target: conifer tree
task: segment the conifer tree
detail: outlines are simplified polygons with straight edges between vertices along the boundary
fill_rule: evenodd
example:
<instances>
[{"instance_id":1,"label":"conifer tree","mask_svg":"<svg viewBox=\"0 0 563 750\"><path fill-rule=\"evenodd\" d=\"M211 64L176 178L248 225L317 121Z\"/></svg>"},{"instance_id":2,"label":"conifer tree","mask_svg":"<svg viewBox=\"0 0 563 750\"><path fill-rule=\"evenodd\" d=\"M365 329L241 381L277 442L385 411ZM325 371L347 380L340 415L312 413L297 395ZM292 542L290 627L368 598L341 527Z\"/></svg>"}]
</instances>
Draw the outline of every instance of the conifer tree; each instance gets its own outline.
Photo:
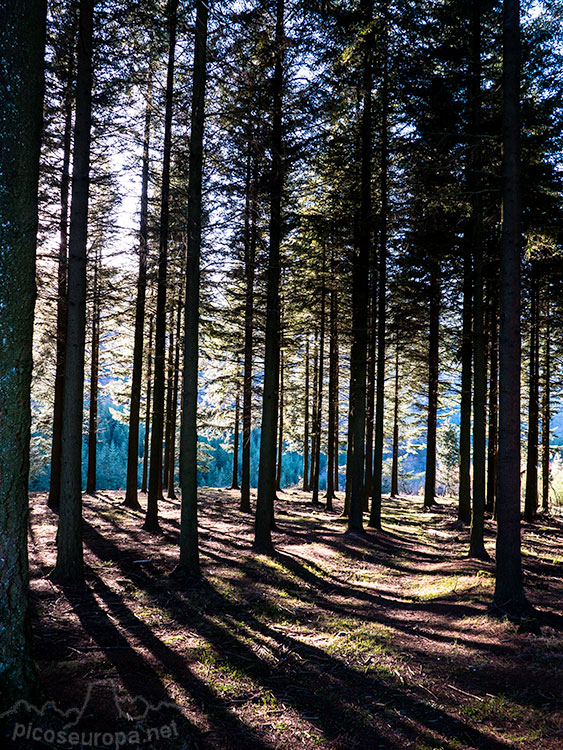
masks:
<instances>
[{"instance_id":1,"label":"conifer tree","mask_svg":"<svg viewBox=\"0 0 563 750\"><path fill-rule=\"evenodd\" d=\"M0 712L6 711L19 699L35 700L38 696L37 675L32 660L28 583L27 534L30 421L30 392L32 365L32 338L35 295L35 258L38 217L38 185L43 93L43 57L45 42L46 4L41 0L1 1L0 56L3 68L0 84L0 99L3 103L3 115L0 119L0 267L0 331L0 400L2 412L0 428L0 556L2 560L0 578Z\"/></svg>"}]
</instances>

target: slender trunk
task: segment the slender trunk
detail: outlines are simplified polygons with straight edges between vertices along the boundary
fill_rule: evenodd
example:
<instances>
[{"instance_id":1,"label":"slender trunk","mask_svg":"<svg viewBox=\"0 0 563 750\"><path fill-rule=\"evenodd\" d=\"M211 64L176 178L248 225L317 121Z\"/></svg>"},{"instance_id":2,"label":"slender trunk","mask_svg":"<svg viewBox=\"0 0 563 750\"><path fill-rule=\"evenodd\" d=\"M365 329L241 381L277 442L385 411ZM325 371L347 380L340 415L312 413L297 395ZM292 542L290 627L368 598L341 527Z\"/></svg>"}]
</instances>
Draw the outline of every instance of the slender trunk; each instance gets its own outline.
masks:
<instances>
[{"instance_id":1,"label":"slender trunk","mask_svg":"<svg viewBox=\"0 0 563 750\"><path fill-rule=\"evenodd\" d=\"M337 468L337 391L336 387L337 369L337 294L335 273L334 248L331 254L331 279L330 302L330 319L329 323L330 333L329 358L329 394L328 417L327 452L327 472L326 511L333 511L333 500L335 496L335 479Z\"/></svg>"},{"instance_id":2,"label":"slender trunk","mask_svg":"<svg viewBox=\"0 0 563 750\"><path fill-rule=\"evenodd\" d=\"M95 260L93 298L91 360L90 385L89 420L88 433L88 455L86 489L87 494L94 495L96 491L97 451L98 405L99 352L100 331L99 266L100 262L99 251Z\"/></svg>"},{"instance_id":3,"label":"slender trunk","mask_svg":"<svg viewBox=\"0 0 563 750\"><path fill-rule=\"evenodd\" d=\"M352 472L354 464L353 457L354 446L353 433L353 418L351 406L354 393L352 380L350 378L349 397L348 424L347 433L346 466L345 473L345 496L343 513L343 517L348 518L350 511L350 506L352 490Z\"/></svg>"},{"instance_id":4,"label":"slender trunk","mask_svg":"<svg viewBox=\"0 0 563 750\"><path fill-rule=\"evenodd\" d=\"M472 140L469 164L469 184L471 195L471 232L475 263L474 306L474 405L473 458L473 499L471 523L469 557L481 559L489 559L484 544L484 523L486 484L486 405L487 383L486 348L484 329L484 278L483 215L480 177L482 169L480 127L481 115L481 27L480 0L473 0L471 7L471 53L469 77L469 97L471 101L469 123L469 129Z\"/></svg>"},{"instance_id":5,"label":"slender trunk","mask_svg":"<svg viewBox=\"0 0 563 750\"><path fill-rule=\"evenodd\" d=\"M279 412L278 435L278 454L277 461L276 484L276 489L281 491L282 460L283 462L283 427L284 405L284 369L283 354L280 354L280 375L279 398Z\"/></svg>"},{"instance_id":6,"label":"slender trunk","mask_svg":"<svg viewBox=\"0 0 563 750\"><path fill-rule=\"evenodd\" d=\"M489 386L489 422L487 468L487 489L486 510L490 513L495 513L497 480L498 440L498 332L497 309L497 297L496 290L491 290L490 337L490 363Z\"/></svg>"},{"instance_id":7,"label":"slender trunk","mask_svg":"<svg viewBox=\"0 0 563 750\"><path fill-rule=\"evenodd\" d=\"M335 301L336 315L334 333L335 364L334 381L334 420L335 424L334 437L334 492L339 492L339 452L340 448L339 431L339 352L338 329L338 294L335 289Z\"/></svg>"},{"instance_id":8,"label":"slender trunk","mask_svg":"<svg viewBox=\"0 0 563 750\"><path fill-rule=\"evenodd\" d=\"M249 137L249 151L247 167L246 187L244 242L245 303L244 366L243 395L243 411L242 466L240 511L251 513L250 496L250 456L252 421L252 367L254 323L254 288L256 244L256 197L257 167L252 168L251 159L251 150L252 146Z\"/></svg>"},{"instance_id":9,"label":"slender trunk","mask_svg":"<svg viewBox=\"0 0 563 750\"><path fill-rule=\"evenodd\" d=\"M551 372L550 309L549 286L548 284L545 301L546 311L544 360L543 364L544 386L542 397L542 508L545 513L549 513L549 492L550 470L550 423L551 419L550 408L551 384Z\"/></svg>"},{"instance_id":10,"label":"slender trunk","mask_svg":"<svg viewBox=\"0 0 563 750\"><path fill-rule=\"evenodd\" d=\"M269 554L273 550L271 531L274 521L275 473L278 402L280 335L280 308L279 299L280 265L282 172L282 110L284 47L285 43L284 20L284 0L276 1L275 63L272 91L273 98L272 151L270 226L270 241L268 262L264 376L259 471L254 547L256 551Z\"/></svg>"},{"instance_id":11,"label":"slender trunk","mask_svg":"<svg viewBox=\"0 0 563 750\"><path fill-rule=\"evenodd\" d=\"M167 17L169 43L166 87L163 161L159 235L159 252L155 333L155 349L152 427L150 449L150 467L148 483L147 509L143 528L150 532L158 532L160 528L158 520L158 501L162 493L162 466L164 423L166 318L167 273L169 228L169 195L174 69L174 57L175 49L178 0L168 0Z\"/></svg>"},{"instance_id":12,"label":"slender trunk","mask_svg":"<svg viewBox=\"0 0 563 750\"><path fill-rule=\"evenodd\" d=\"M463 295L461 361L462 366L461 379L460 423L459 446L459 479L458 520L464 524L471 524L471 480L470 475L471 453L471 422L472 400L472 332L473 286L473 270L472 255L469 240L469 222L467 222L467 237L465 243L463 269Z\"/></svg>"},{"instance_id":13,"label":"slender trunk","mask_svg":"<svg viewBox=\"0 0 563 750\"><path fill-rule=\"evenodd\" d=\"M538 314L538 284L536 262L531 260L531 309L530 332L529 381L528 437L527 446L527 467L525 492L524 515L525 521L532 522L538 509L538 452L539 431L538 427L539 415L539 372L538 365L539 361L538 340L539 327Z\"/></svg>"},{"instance_id":14,"label":"slender trunk","mask_svg":"<svg viewBox=\"0 0 563 750\"><path fill-rule=\"evenodd\" d=\"M180 347L181 327L183 307L182 303L183 293L183 284L180 284L177 307L174 362L174 371L172 395L172 404L171 427L169 445L168 478L167 493L168 499L177 499L175 488L176 446L178 402L179 386L180 360Z\"/></svg>"},{"instance_id":15,"label":"slender trunk","mask_svg":"<svg viewBox=\"0 0 563 750\"><path fill-rule=\"evenodd\" d=\"M151 314L149 324L149 338L147 354L147 370L146 393L145 423L144 447L142 477L141 491L147 493L148 466L149 454L150 432L151 399L152 387L152 368L153 346L153 317Z\"/></svg>"},{"instance_id":16,"label":"slender trunk","mask_svg":"<svg viewBox=\"0 0 563 750\"><path fill-rule=\"evenodd\" d=\"M370 34L364 40L362 98L360 211L358 233L358 252L354 255L352 273L352 338L350 376L350 414L352 446L351 486L348 521L348 532L363 532L364 467L366 406L366 361L367 339L368 275L370 259L372 211L371 200L371 157L372 123L371 101L372 93L372 40ZM371 7L366 15L371 19ZM364 3L365 12L368 4Z\"/></svg>"},{"instance_id":17,"label":"slender trunk","mask_svg":"<svg viewBox=\"0 0 563 750\"><path fill-rule=\"evenodd\" d=\"M170 311L169 326L168 349L168 360L166 380L166 411L165 432L164 441L163 486L167 487L169 482L170 458L170 449L172 429L173 396L174 386L174 368L175 350L174 329L175 325L174 312L174 308L172 304Z\"/></svg>"},{"instance_id":18,"label":"slender trunk","mask_svg":"<svg viewBox=\"0 0 563 750\"><path fill-rule=\"evenodd\" d=\"M439 269L439 263L434 258L431 262L431 271L429 295L430 314L429 348L428 360L429 364L428 379L427 445L426 466L424 498L424 508L431 508L435 503L437 420L438 398L439 372L439 340L440 292Z\"/></svg>"},{"instance_id":19,"label":"slender trunk","mask_svg":"<svg viewBox=\"0 0 563 750\"><path fill-rule=\"evenodd\" d=\"M303 491L308 492L310 487L309 478L309 396L309 340L307 335L305 358L305 384L304 407L304 428L303 451Z\"/></svg>"},{"instance_id":20,"label":"slender trunk","mask_svg":"<svg viewBox=\"0 0 563 750\"><path fill-rule=\"evenodd\" d=\"M184 362L180 462L180 481L182 493L180 543L180 557L177 571L180 576L198 577L200 573L197 508L197 411L198 389L200 274L202 207L203 145L204 132L207 41L208 21L208 4L203 0L196 0L196 16L190 149L189 160L187 268L186 281L184 340Z\"/></svg>"},{"instance_id":21,"label":"slender trunk","mask_svg":"<svg viewBox=\"0 0 563 750\"><path fill-rule=\"evenodd\" d=\"M388 85L388 59L387 5L385 1L384 17L383 54L384 53L382 91L381 153L380 178L381 200L381 214L380 218L381 236L378 270L378 282L377 375L375 425L373 486L369 527L381 529L382 476L383 460L385 368L386 340L386 297L388 213L388 112L389 108Z\"/></svg>"},{"instance_id":22,"label":"slender trunk","mask_svg":"<svg viewBox=\"0 0 563 750\"><path fill-rule=\"evenodd\" d=\"M369 500L372 494L373 482L373 438L374 434L376 359L377 335L377 291L378 287L375 261L374 260L371 276L371 284L369 326L369 335L367 363L366 408L365 468L365 477L363 507L364 512L369 510Z\"/></svg>"},{"instance_id":23,"label":"slender trunk","mask_svg":"<svg viewBox=\"0 0 563 750\"><path fill-rule=\"evenodd\" d=\"M84 387L84 362L86 319L86 274L91 123L92 75L93 0L80 0L77 59L76 108L74 132L74 148L69 245L67 339L65 370L61 471L61 493L57 539L57 561L52 575L54 579L79 582L83 580L82 513L82 430Z\"/></svg>"},{"instance_id":24,"label":"slender trunk","mask_svg":"<svg viewBox=\"0 0 563 750\"><path fill-rule=\"evenodd\" d=\"M64 114L65 122L63 140L63 162L60 193L60 216L59 227L60 235L57 277L57 312L56 335L56 367L54 391L53 426L52 435L50 481L48 504L51 509L58 509L60 501L61 479L61 451L66 339L67 311L67 274L68 252L68 218L70 183L70 164L72 149L72 122L74 83L74 56L72 55L69 64L68 75L65 86L64 103ZM72 26L73 42L75 37L75 22Z\"/></svg>"},{"instance_id":25,"label":"slender trunk","mask_svg":"<svg viewBox=\"0 0 563 750\"><path fill-rule=\"evenodd\" d=\"M33 321L36 292L35 275L36 240L38 220L38 184L42 118L46 4L41 0L18 0L4 5L0 31L1 89L3 110L0 122L0 264L0 408L0 605L0 660L2 675L0 682L0 712L9 711L21 698L39 704L38 677L32 658L32 641L29 600L29 578L27 546L29 457L31 420L30 397L32 369Z\"/></svg>"},{"instance_id":26,"label":"slender trunk","mask_svg":"<svg viewBox=\"0 0 563 750\"><path fill-rule=\"evenodd\" d=\"M395 344L395 372L394 395L393 437L392 460L391 483L391 498L398 497L398 470L399 448L399 348L397 342Z\"/></svg>"},{"instance_id":27,"label":"slender trunk","mask_svg":"<svg viewBox=\"0 0 563 750\"><path fill-rule=\"evenodd\" d=\"M233 441L233 456L231 489L237 490L240 489L238 481L239 465L239 443L240 421L240 394L238 391L238 383L237 385L237 391L235 403L235 417Z\"/></svg>"},{"instance_id":28,"label":"slender trunk","mask_svg":"<svg viewBox=\"0 0 563 750\"><path fill-rule=\"evenodd\" d=\"M135 310L135 323L133 365L131 389L128 444L127 475L126 491L124 505L132 509L141 510L137 495L138 481L139 427L141 395L145 306L146 296L148 244L148 201L150 130L151 124L151 82L149 78L145 116L142 164L139 245L139 267L137 281L137 290ZM143 484L146 492L146 480Z\"/></svg>"},{"instance_id":29,"label":"slender trunk","mask_svg":"<svg viewBox=\"0 0 563 750\"><path fill-rule=\"evenodd\" d=\"M309 482L309 489L313 488L315 472L315 462L317 454L316 446L317 444L317 435L316 431L317 417L318 382L318 354L317 331L315 331L315 346L313 356L313 394L312 417L311 450L310 469Z\"/></svg>"},{"instance_id":30,"label":"slender trunk","mask_svg":"<svg viewBox=\"0 0 563 750\"><path fill-rule=\"evenodd\" d=\"M322 435L322 408L324 377L324 354L325 332L325 310L326 288L324 262L323 256L322 286L321 284L321 313L319 344L319 355L317 392L315 422L315 433L316 437L315 446L315 458L314 463L315 467L312 490L312 503L315 507L319 505L319 490L320 466Z\"/></svg>"},{"instance_id":31,"label":"slender trunk","mask_svg":"<svg viewBox=\"0 0 563 750\"><path fill-rule=\"evenodd\" d=\"M521 355L520 319L521 192L520 185L520 0L504 0L503 6L503 228L501 248L499 360L500 377L499 388L499 440L497 502L496 581L493 605L506 612L508 608L519 614L526 606L522 576L520 538L520 377Z\"/></svg>"}]
</instances>

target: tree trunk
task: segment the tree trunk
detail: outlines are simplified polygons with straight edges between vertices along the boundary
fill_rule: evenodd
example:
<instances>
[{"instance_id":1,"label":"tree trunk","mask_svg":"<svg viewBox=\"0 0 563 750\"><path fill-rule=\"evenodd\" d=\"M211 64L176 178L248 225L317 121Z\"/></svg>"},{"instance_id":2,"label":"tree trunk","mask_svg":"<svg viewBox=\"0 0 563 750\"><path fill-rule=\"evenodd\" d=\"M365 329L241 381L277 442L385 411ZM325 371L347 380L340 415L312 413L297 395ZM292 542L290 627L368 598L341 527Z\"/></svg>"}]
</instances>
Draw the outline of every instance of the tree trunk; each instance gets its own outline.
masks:
<instances>
[{"instance_id":1,"label":"tree trunk","mask_svg":"<svg viewBox=\"0 0 563 750\"><path fill-rule=\"evenodd\" d=\"M439 263L434 258L431 262L431 269L429 295L430 315L429 347L428 362L429 362L427 432L427 446L424 503L424 508L431 508L435 503L436 466L437 420L439 374L439 332L440 296Z\"/></svg>"},{"instance_id":2,"label":"tree trunk","mask_svg":"<svg viewBox=\"0 0 563 750\"><path fill-rule=\"evenodd\" d=\"M323 256L322 286L321 284L321 313L319 347L319 353L318 376L315 421L314 429L316 438L315 445L314 473L312 491L312 502L313 506L319 506L319 490L320 466L322 435L322 407L324 376L324 354L325 332L325 310L326 288L324 262Z\"/></svg>"},{"instance_id":3,"label":"tree trunk","mask_svg":"<svg viewBox=\"0 0 563 750\"><path fill-rule=\"evenodd\" d=\"M237 389L235 408L235 419L234 430L233 451L232 480L231 489L237 490L239 489L238 476L239 441L240 421L240 394Z\"/></svg>"},{"instance_id":4,"label":"tree trunk","mask_svg":"<svg viewBox=\"0 0 563 750\"><path fill-rule=\"evenodd\" d=\"M334 354L335 360L334 385L334 420L335 424L334 437L334 489L335 493L339 491L339 451L340 447L339 432L339 352L338 329L338 294L335 290L335 300L336 316L334 332L334 346L335 350Z\"/></svg>"},{"instance_id":5,"label":"tree trunk","mask_svg":"<svg viewBox=\"0 0 563 750\"><path fill-rule=\"evenodd\" d=\"M100 338L100 292L99 287L100 255L99 250L96 254L94 272L92 327L91 361L90 384L89 420L88 431L88 455L86 489L87 494L94 495L96 491L98 407L99 350Z\"/></svg>"},{"instance_id":6,"label":"tree trunk","mask_svg":"<svg viewBox=\"0 0 563 750\"><path fill-rule=\"evenodd\" d=\"M183 283L181 283L179 291L177 309L175 342L174 369L172 399L172 404L171 427L169 445L168 477L167 494L168 499L177 499L175 488L176 446L176 442L179 384L180 360L180 345L182 314ZM182 266L182 277L184 271Z\"/></svg>"},{"instance_id":7,"label":"tree trunk","mask_svg":"<svg viewBox=\"0 0 563 750\"><path fill-rule=\"evenodd\" d=\"M316 431L317 415L318 383L318 355L317 330L315 330L315 345L313 355L313 392L312 415L311 425L312 429L311 436L311 452L310 463L309 486L311 490L313 486L315 473L316 445L317 435Z\"/></svg>"},{"instance_id":8,"label":"tree trunk","mask_svg":"<svg viewBox=\"0 0 563 750\"><path fill-rule=\"evenodd\" d=\"M393 436L392 460L391 481L391 498L398 497L398 476L399 442L399 350L398 343L395 341L395 373L394 396Z\"/></svg>"},{"instance_id":9,"label":"tree trunk","mask_svg":"<svg viewBox=\"0 0 563 750\"><path fill-rule=\"evenodd\" d=\"M544 386L542 397L542 508L545 513L549 513L549 492L550 470L550 424L551 420L550 407L551 385L551 347L550 334L551 330L550 319L550 308L549 285L548 285L545 300L546 309L544 363L543 364Z\"/></svg>"},{"instance_id":10,"label":"tree trunk","mask_svg":"<svg viewBox=\"0 0 563 750\"><path fill-rule=\"evenodd\" d=\"M529 365L529 399L528 422L527 460L524 512L524 517L527 522L532 522L536 514L538 506L538 453L539 431L538 423L539 419L539 353L538 284L536 261L531 260L531 291L530 342Z\"/></svg>"},{"instance_id":11,"label":"tree trunk","mask_svg":"<svg viewBox=\"0 0 563 750\"><path fill-rule=\"evenodd\" d=\"M365 443L366 397L367 312L368 304L368 273L370 258L372 211L371 200L371 175L372 117L371 108L372 86L372 40L370 31L364 40L362 96L360 209L358 233L358 251L353 257L352 280L352 338L350 372L350 407L349 418L352 426L350 432L352 448L351 452L350 493L348 523L348 532L363 532L364 467ZM365 2L362 8L371 21L371 10Z\"/></svg>"},{"instance_id":12,"label":"tree trunk","mask_svg":"<svg viewBox=\"0 0 563 750\"><path fill-rule=\"evenodd\" d=\"M175 343L174 330L175 326L174 311L174 306L172 302L170 311L168 345L168 360L166 380L166 417L165 426L164 449L163 482L164 486L168 487L169 482L170 460L170 449L173 425L172 426L173 410L174 372L175 350Z\"/></svg>"},{"instance_id":13,"label":"tree trunk","mask_svg":"<svg viewBox=\"0 0 563 750\"><path fill-rule=\"evenodd\" d=\"M149 156L152 100L151 93L152 89L151 80L149 79L145 117L142 164L139 246L139 265L135 311L135 322L133 364L130 403L126 492L124 505L134 510L141 510L137 495L138 481L139 429L143 352L144 324L145 311L148 244L148 197L149 175Z\"/></svg>"},{"instance_id":14,"label":"tree trunk","mask_svg":"<svg viewBox=\"0 0 563 750\"><path fill-rule=\"evenodd\" d=\"M471 521L471 480L470 475L471 453L471 423L472 401L472 347L473 271L472 255L469 240L469 222L467 222L467 236L464 249L463 276L462 340L461 349L461 362L462 366L461 379L460 424L459 449L459 486L458 509L458 521L468 525Z\"/></svg>"},{"instance_id":15,"label":"tree trunk","mask_svg":"<svg viewBox=\"0 0 563 750\"><path fill-rule=\"evenodd\" d=\"M82 513L82 435L84 384L84 362L86 319L86 297L87 279L86 275L91 124L93 13L94 0L80 0L77 61L76 104L69 245L67 339L65 370L61 470L61 493L57 539L57 560L52 576L59 581L83 582Z\"/></svg>"},{"instance_id":16,"label":"tree trunk","mask_svg":"<svg viewBox=\"0 0 563 750\"><path fill-rule=\"evenodd\" d=\"M388 112L389 108L388 85L388 60L387 1L384 6L383 60L381 144L380 185L381 192L380 245L378 272L378 286L377 371L374 455L373 484L369 526L381 530L381 519L384 412L385 370L386 338L386 301L388 196Z\"/></svg>"},{"instance_id":17,"label":"tree trunk","mask_svg":"<svg viewBox=\"0 0 563 750\"><path fill-rule=\"evenodd\" d=\"M180 556L177 574L181 576L198 577L200 573L197 508L197 418L199 338L200 267L202 208L203 141L204 133L207 41L208 21L208 4L203 0L196 0L196 15L189 167L188 208L188 235L184 341L184 362L180 462L180 480L182 495L180 541Z\"/></svg>"},{"instance_id":18,"label":"tree trunk","mask_svg":"<svg viewBox=\"0 0 563 750\"><path fill-rule=\"evenodd\" d=\"M484 329L484 274L483 217L480 176L482 171L481 142L480 138L481 128L481 27L480 0L472 0L470 21L471 27L471 55L469 67L469 78L468 97L471 103L469 118L469 131L472 141L470 150L468 183L471 196L471 234L475 260L474 265L475 278L474 291L474 405L473 460L473 500L471 522L469 556L478 559L489 559L484 544L484 524L486 481L485 477L486 449L486 405L487 383L486 348Z\"/></svg>"},{"instance_id":19,"label":"tree trunk","mask_svg":"<svg viewBox=\"0 0 563 750\"><path fill-rule=\"evenodd\" d=\"M366 408L365 468L363 510L368 512L373 486L373 446L375 406L376 355L377 341L377 292L378 286L377 281L376 264L374 260L370 280L371 284L369 324L369 333L367 363Z\"/></svg>"},{"instance_id":20,"label":"tree trunk","mask_svg":"<svg viewBox=\"0 0 563 750\"><path fill-rule=\"evenodd\" d=\"M2 62L0 97L3 104L3 115L0 119L0 195L0 328L0 450L0 623L0 662L2 670L0 685L0 712L8 711L19 699L40 702L37 674L33 663L28 585L29 576L27 550L29 452L31 414L30 409L33 321L36 291L35 278L35 259L38 218L38 183L42 120L44 52L46 5L42 0L21 0L4 5L0 36L0 58Z\"/></svg>"},{"instance_id":21,"label":"tree trunk","mask_svg":"<svg viewBox=\"0 0 563 750\"><path fill-rule=\"evenodd\" d=\"M500 276L499 389L499 438L497 504L496 579L493 606L505 612L509 610L518 615L525 609L526 601L523 588L520 540L520 378L521 356L520 321L520 259L521 237L520 146L520 45L519 0L504 0L503 6L503 223Z\"/></svg>"},{"instance_id":22,"label":"tree trunk","mask_svg":"<svg viewBox=\"0 0 563 750\"><path fill-rule=\"evenodd\" d=\"M272 83L273 104L271 193L270 224L270 241L268 263L264 374L262 417L258 486L254 546L256 551L268 554L273 550L271 531L274 521L275 474L278 397L280 340L280 305L279 300L281 221L281 199L283 179L282 166L282 110L284 47L285 43L284 20L284 0L276 0L275 61L274 77Z\"/></svg>"},{"instance_id":23,"label":"tree trunk","mask_svg":"<svg viewBox=\"0 0 563 750\"><path fill-rule=\"evenodd\" d=\"M489 422L487 468L487 487L486 510L490 513L495 513L497 478L498 441L498 332L497 309L497 295L495 290L491 290L490 311L490 357L489 392Z\"/></svg>"},{"instance_id":24,"label":"tree trunk","mask_svg":"<svg viewBox=\"0 0 563 750\"><path fill-rule=\"evenodd\" d=\"M167 273L169 228L169 196L172 118L174 75L174 62L178 0L168 0L167 16L169 43L165 103L164 141L159 236L159 252L156 313L152 428L150 447L150 465L146 516L143 528L148 531L154 533L160 530L158 519L158 502L162 494L162 468L164 424L166 318Z\"/></svg>"},{"instance_id":25,"label":"tree trunk","mask_svg":"<svg viewBox=\"0 0 563 750\"><path fill-rule=\"evenodd\" d=\"M243 414L242 418L243 428L242 451L241 494L240 511L251 513L250 494L250 455L252 424L252 367L254 323L254 288L256 244L256 201L257 167L252 168L252 139L249 135L249 152L247 166L245 210L244 249L245 296L244 370L243 391Z\"/></svg>"},{"instance_id":26,"label":"tree trunk","mask_svg":"<svg viewBox=\"0 0 563 750\"><path fill-rule=\"evenodd\" d=\"M148 464L149 454L150 430L151 399L152 387L153 329L153 317L151 314L149 324L149 340L147 354L147 371L146 394L145 421L144 447L141 492L147 493Z\"/></svg>"},{"instance_id":27,"label":"tree trunk","mask_svg":"<svg viewBox=\"0 0 563 750\"><path fill-rule=\"evenodd\" d=\"M310 488L309 477L309 396L309 340L307 335L305 358L305 385L304 408L304 429L303 452L303 491L308 492Z\"/></svg>"},{"instance_id":28,"label":"tree trunk","mask_svg":"<svg viewBox=\"0 0 563 750\"><path fill-rule=\"evenodd\" d=\"M335 478L337 471L337 396L337 369L338 365L337 338L337 293L335 272L334 249L332 249L331 256L330 320L329 322L330 334L329 357L329 389L327 451L327 472L326 511L333 511L333 501L335 497Z\"/></svg>"},{"instance_id":29,"label":"tree trunk","mask_svg":"<svg viewBox=\"0 0 563 750\"><path fill-rule=\"evenodd\" d=\"M276 490L281 490L281 480L283 456L283 428L284 406L284 369L283 352L280 356L280 374L279 397L279 412L278 435L278 453L277 460L276 483Z\"/></svg>"},{"instance_id":30,"label":"tree trunk","mask_svg":"<svg viewBox=\"0 0 563 750\"><path fill-rule=\"evenodd\" d=\"M56 363L51 454L50 483L48 506L53 509L58 509L60 501L61 479L61 455L66 339L67 311L67 275L68 253L68 218L70 183L70 165L72 150L72 120L74 93L74 54L71 52L64 94L64 114L65 122L63 140L63 163L60 193L60 218L59 227L60 235L57 279ZM71 23L72 35L71 50L74 46L76 33L75 13L71 8L73 18Z\"/></svg>"}]
</instances>

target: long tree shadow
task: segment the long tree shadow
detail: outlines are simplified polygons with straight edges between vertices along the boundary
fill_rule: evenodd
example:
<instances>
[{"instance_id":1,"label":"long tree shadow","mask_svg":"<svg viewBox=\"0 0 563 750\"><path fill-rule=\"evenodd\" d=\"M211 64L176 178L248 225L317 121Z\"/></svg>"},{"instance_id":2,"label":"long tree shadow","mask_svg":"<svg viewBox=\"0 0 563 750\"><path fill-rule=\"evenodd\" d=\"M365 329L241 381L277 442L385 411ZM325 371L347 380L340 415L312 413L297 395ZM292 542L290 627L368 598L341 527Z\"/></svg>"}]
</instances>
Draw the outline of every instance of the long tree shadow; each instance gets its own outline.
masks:
<instances>
[{"instance_id":1,"label":"long tree shadow","mask_svg":"<svg viewBox=\"0 0 563 750\"><path fill-rule=\"evenodd\" d=\"M458 741L470 739L473 747L481 749L504 750L509 746L478 730L424 701L414 698L396 684L385 684L374 675L367 677L321 649L302 642L259 621L248 608L235 605L214 589L205 592L205 610L200 609L202 596L183 592L172 592L167 587L165 607L180 626L195 629L211 643L218 653L228 654L228 658L237 668L258 680L281 701L289 702L293 708L318 726L328 738L335 739L342 735L343 715L348 717L345 725L366 743L369 736L383 747L398 747L383 737L377 738L374 717L381 712L381 705L390 706L397 722L397 712L405 718L400 720L401 731L407 736L419 737L420 727L414 729L411 724L413 720L433 737L439 729L439 735ZM183 658L162 644L149 628L139 623L141 634L136 630L137 637L159 658L171 662L179 680L186 666ZM131 572L117 547L101 536L97 530L90 528L86 537L87 543L96 554L106 554L119 565L124 573ZM234 635L234 623L248 629L252 641L271 651L274 642L275 668L263 661L249 645ZM152 596L157 594L158 586L145 570L134 573L136 583ZM116 616L125 615L123 601L106 591L106 602ZM354 695L364 695L365 704L359 707L345 700L351 689ZM327 690L320 688L327 679ZM193 683L185 688L195 689Z\"/></svg>"}]
</instances>

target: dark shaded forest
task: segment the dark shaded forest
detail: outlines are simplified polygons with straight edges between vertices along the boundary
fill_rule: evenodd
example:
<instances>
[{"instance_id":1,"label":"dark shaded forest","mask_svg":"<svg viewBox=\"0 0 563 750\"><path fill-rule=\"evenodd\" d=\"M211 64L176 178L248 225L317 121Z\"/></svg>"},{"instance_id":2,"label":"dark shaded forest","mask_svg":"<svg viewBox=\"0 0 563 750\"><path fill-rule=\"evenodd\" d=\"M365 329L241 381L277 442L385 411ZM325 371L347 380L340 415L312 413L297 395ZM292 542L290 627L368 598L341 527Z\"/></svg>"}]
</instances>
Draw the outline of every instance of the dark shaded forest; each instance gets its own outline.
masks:
<instances>
[{"instance_id":1,"label":"dark shaded forest","mask_svg":"<svg viewBox=\"0 0 563 750\"><path fill-rule=\"evenodd\" d=\"M563 740L561 688L563 523L563 14L542 0L313 0L0 0L0 731L9 748L413 748L559 748Z\"/></svg>"}]
</instances>

